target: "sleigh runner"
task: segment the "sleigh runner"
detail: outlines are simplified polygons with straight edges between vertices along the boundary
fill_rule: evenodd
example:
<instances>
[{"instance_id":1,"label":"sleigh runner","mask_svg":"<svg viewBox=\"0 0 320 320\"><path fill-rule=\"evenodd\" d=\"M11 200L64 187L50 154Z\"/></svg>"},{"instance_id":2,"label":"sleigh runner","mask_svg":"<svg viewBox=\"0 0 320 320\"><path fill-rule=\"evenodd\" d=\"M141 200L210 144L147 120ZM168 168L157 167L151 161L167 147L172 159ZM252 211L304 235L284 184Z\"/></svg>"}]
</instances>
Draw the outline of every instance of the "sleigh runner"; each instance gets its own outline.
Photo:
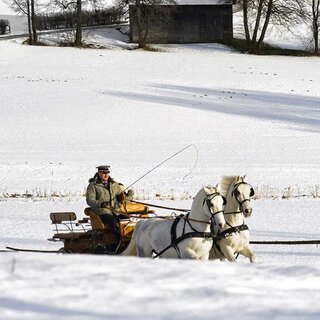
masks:
<instances>
[{"instance_id":1,"label":"sleigh runner","mask_svg":"<svg viewBox=\"0 0 320 320\"><path fill-rule=\"evenodd\" d=\"M78 220L75 212L54 212L50 213L51 222L54 226L54 235L47 240L52 241L59 241L63 242L63 247L57 251L63 253L95 253L108 254L112 252L111 248L118 244L108 225L104 224L97 213L88 207L84 211L85 217ZM137 221L148 217L155 212L151 210L145 205L136 203L127 203L126 206L121 208L122 215L127 215L128 219L122 219L118 221L121 238L121 242L117 251L120 252L126 248L131 239Z\"/></svg>"}]
</instances>

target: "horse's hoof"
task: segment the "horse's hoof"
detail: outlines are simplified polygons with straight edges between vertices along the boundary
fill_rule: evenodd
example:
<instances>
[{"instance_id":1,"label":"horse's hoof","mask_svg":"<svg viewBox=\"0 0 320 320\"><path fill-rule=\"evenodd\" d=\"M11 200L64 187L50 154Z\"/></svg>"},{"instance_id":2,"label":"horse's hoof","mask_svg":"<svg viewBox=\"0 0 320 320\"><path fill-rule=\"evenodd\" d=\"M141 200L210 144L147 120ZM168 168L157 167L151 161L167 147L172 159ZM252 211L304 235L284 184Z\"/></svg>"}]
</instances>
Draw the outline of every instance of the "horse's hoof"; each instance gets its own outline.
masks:
<instances>
[{"instance_id":1,"label":"horse's hoof","mask_svg":"<svg viewBox=\"0 0 320 320\"><path fill-rule=\"evenodd\" d=\"M250 262L253 263L257 262L257 257L254 255L253 254L250 258Z\"/></svg>"}]
</instances>

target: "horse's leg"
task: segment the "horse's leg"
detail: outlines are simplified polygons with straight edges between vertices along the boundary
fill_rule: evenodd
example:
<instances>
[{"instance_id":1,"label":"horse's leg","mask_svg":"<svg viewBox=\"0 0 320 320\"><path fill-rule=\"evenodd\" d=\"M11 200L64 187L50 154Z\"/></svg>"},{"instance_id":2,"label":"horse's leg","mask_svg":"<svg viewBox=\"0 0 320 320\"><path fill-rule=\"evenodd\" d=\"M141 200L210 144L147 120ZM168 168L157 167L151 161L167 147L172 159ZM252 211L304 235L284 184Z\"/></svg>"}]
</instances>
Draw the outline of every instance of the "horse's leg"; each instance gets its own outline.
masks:
<instances>
[{"instance_id":1,"label":"horse's leg","mask_svg":"<svg viewBox=\"0 0 320 320\"><path fill-rule=\"evenodd\" d=\"M127 247L120 255L127 256L152 257L152 249L149 249L148 244L150 244L150 241L145 236L149 233L145 231L148 227L147 220L143 220L138 222L137 222L131 239Z\"/></svg>"},{"instance_id":2,"label":"horse's leg","mask_svg":"<svg viewBox=\"0 0 320 320\"><path fill-rule=\"evenodd\" d=\"M205 253L207 254L203 254L203 255L199 257L199 260L208 260L209 258L209 253Z\"/></svg>"},{"instance_id":3,"label":"horse's leg","mask_svg":"<svg viewBox=\"0 0 320 320\"><path fill-rule=\"evenodd\" d=\"M194 238L190 238L192 239L185 240L179 243L178 246L178 252L180 253L180 257L183 259L207 260L208 260L209 256L209 251L211 247L211 243L206 242L205 244L203 240L204 239Z\"/></svg>"},{"instance_id":4,"label":"horse's leg","mask_svg":"<svg viewBox=\"0 0 320 320\"><path fill-rule=\"evenodd\" d=\"M220 245L221 251L226 259L230 262L236 262L236 257L234 251L234 249L230 246L224 246Z\"/></svg>"},{"instance_id":5,"label":"horse's leg","mask_svg":"<svg viewBox=\"0 0 320 320\"><path fill-rule=\"evenodd\" d=\"M186 259L198 259L198 257L195 251L194 250L189 248L184 245L183 246L179 245L181 258Z\"/></svg>"},{"instance_id":6,"label":"horse's leg","mask_svg":"<svg viewBox=\"0 0 320 320\"><path fill-rule=\"evenodd\" d=\"M153 255L153 248L151 246L149 241L144 241L140 239L139 240L137 243L137 255L140 257L152 257Z\"/></svg>"},{"instance_id":7,"label":"horse's leg","mask_svg":"<svg viewBox=\"0 0 320 320\"><path fill-rule=\"evenodd\" d=\"M248 245L244 247L240 250L239 249L239 253L246 257L250 259L250 262L254 263L254 261L255 263L257 259L256 257L253 253L250 247Z\"/></svg>"},{"instance_id":8,"label":"horse's leg","mask_svg":"<svg viewBox=\"0 0 320 320\"><path fill-rule=\"evenodd\" d=\"M210 251L209 254L209 259L219 259L224 262L225 258L222 253L218 250L218 248L214 245Z\"/></svg>"},{"instance_id":9,"label":"horse's leg","mask_svg":"<svg viewBox=\"0 0 320 320\"><path fill-rule=\"evenodd\" d=\"M137 251L137 255L140 257L152 257L153 255L153 248L151 244L151 239L150 239L152 232L152 221L145 220L141 221L141 222L137 231L136 241Z\"/></svg>"}]
</instances>

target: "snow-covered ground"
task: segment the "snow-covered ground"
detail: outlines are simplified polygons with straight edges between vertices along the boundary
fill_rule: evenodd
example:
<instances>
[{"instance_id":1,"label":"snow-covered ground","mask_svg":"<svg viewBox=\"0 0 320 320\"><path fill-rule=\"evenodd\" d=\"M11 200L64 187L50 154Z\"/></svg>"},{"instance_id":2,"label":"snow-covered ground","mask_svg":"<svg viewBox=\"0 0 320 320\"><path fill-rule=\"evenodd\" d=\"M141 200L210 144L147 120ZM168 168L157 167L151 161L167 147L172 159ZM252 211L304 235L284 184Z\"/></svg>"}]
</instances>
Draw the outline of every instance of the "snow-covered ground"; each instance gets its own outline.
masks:
<instances>
[{"instance_id":1,"label":"snow-covered ground","mask_svg":"<svg viewBox=\"0 0 320 320\"><path fill-rule=\"evenodd\" d=\"M0 319L108 319L211 319L215 317L245 319L318 319L320 314L319 300L320 296L320 286L319 247L315 245L252 245L259 261L254 265L244 258L239 256L237 264L214 261L205 262L158 260L109 256L65 255L34 253L0 253L0 277L1 281L0 302ZM49 211L75 211L80 218L86 202L82 199L47 201L25 201L9 200L0 203L1 221L1 244L21 247L54 250L60 248L62 244L45 241L53 235L52 227L49 223ZM253 201L254 212L251 218L247 220L253 240L281 240L314 239L319 238L319 200L306 199L290 200L269 200ZM184 201L161 201L162 205L188 207L191 203L189 199Z\"/></svg>"},{"instance_id":2,"label":"snow-covered ground","mask_svg":"<svg viewBox=\"0 0 320 320\"><path fill-rule=\"evenodd\" d=\"M120 50L88 50L69 48L21 46L20 41L1 41L0 82L1 93L0 114L0 249L10 246L55 250L62 244L46 241L53 234L48 213L56 211L75 211L80 219L86 203L82 196L88 180L95 172L95 165L110 164L112 176L128 186L165 159L187 146L192 145L133 185L137 198L174 207L190 208L192 197L203 184L217 184L223 174L246 174L258 194L253 203L254 213L248 221L252 240L298 240L319 238L320 116L320 59L313 57L271 57L242 55L215 44L163 46L164 52L146 52L138 50L125 50L128 45L123 35L108 31L89 35L107 47ZM93 256L0 252L0 319L211 319L215 317L246 319L318 319L320 315L320 251L317 245L286 246L274 245L252 245L259 261L254 265L240 256L237 264L209 261L156 260L110 256ZM66 196L57 199L54 194Z\"/></svg>"}]
</instances>

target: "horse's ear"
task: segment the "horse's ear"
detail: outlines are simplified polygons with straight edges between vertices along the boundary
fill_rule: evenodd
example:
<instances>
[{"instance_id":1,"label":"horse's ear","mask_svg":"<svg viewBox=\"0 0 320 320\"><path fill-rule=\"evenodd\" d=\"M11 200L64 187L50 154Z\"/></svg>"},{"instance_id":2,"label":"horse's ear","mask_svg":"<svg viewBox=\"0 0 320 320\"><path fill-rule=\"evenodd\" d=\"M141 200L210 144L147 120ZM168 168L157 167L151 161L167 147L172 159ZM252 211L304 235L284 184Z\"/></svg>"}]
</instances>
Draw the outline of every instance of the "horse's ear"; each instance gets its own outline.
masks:
<instances>
[{"instance_id":1,"label":"horse's ear","mask_svg":"<svg viewBox=\"0 0 320 320\"><path fill-rule=\"evenodd\" d=\"M209 187L205 186L203 186L203 189L204 191L207 195L211 193Z\"/></svg>"},{"instance_id":2,"label":"horse's ear","mask_svg":"<svg viewBox=\"0 0 320 320\"><path fill-rule=\"evenodd\" d=\"M203 187L204 193L205 191L206 195L210 195L217 192L218 191L217 188L210 185L209 185L205 187Z\"/></svg>"},{"instance_id":3,"label":"horse's ear","mask_svg":"<svg viewBox=\"0 0 320 320\"><path fill-rule=\"evenodd\" d=\"M242 177L243 181L246 181L246 174Z\"/></svg>"},{"instance_id":4,"label":"horse's ear","mask_svg":"<svg viewBox=\"0 0 320 320\"><path fill-rule=\"evenodd\" d=\"M220 185L218 182L216 185L216 191L217 193L221 193Z\"/></svg>"}]
</instances>

